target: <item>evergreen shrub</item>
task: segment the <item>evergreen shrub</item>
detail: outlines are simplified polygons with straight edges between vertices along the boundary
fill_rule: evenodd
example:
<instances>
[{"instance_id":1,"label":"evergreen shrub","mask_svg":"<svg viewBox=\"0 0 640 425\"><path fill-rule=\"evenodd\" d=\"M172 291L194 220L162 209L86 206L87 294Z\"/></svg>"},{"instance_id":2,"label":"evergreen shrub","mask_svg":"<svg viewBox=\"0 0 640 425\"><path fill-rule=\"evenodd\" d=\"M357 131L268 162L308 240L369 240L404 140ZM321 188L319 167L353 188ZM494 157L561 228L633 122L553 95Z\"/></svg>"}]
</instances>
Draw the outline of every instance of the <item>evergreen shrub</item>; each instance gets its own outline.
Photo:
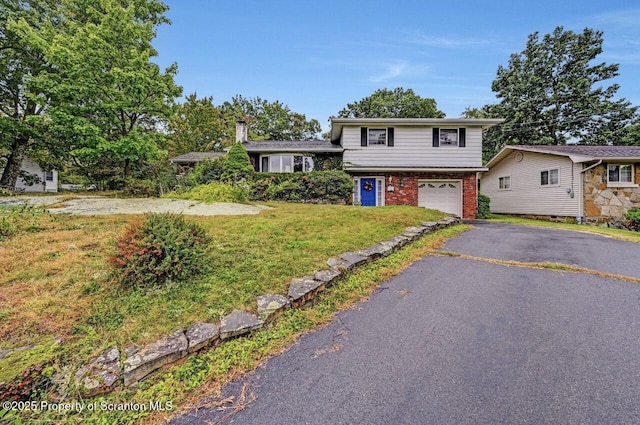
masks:
<instances>
[{"instance_id":1,"label":"evergreen shrub","mask_svg":"<svg viewBox=\"0 0 640 425\"><path fill-rule=\"evenodd\" d=\"M115 255L110 258L110 262L115 269L116 278L123 285L127 287L152 287L161 285L169 281L181 281L207 270L208 261L207 256L210 239L203 228L195 223L187 222L182 215L166 213L159 214L153 213L145 215L144 220L131 223L117 242Z\"/></svg>"}]
</instances>

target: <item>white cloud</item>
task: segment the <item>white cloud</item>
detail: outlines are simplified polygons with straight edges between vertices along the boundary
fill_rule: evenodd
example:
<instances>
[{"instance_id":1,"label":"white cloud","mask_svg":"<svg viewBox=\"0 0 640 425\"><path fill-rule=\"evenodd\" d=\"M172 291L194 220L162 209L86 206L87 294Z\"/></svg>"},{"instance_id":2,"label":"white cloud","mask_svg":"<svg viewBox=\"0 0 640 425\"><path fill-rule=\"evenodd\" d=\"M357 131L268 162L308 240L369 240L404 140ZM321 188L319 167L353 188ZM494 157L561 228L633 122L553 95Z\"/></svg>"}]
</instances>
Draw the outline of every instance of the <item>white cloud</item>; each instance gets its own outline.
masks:
<instances>
[{"instance_id":1,"label":"white cloud","mask_svg":"<svg viewBox=\"0 0 640 425\"><path fill-rule=\"evenodd\" d=\"M600 22L609 25L617 26L618 28L623 27L626 29L633 29L637 30L640 29L638 25L640 21L640 9L630 9L626 10L620 10L598 14L595 18Z\"/></svg>"},{"instance_id":2,"label":"white cloud","mask_svg":"<svg viewBox=\"0 0 640 425\"><path fill-rule=\"evenodd\" d=\"M492 40L476 37L472 38L468 37L458 37L434 36L426 34L421 31L412 31L404 34L401 41L404 43L429 47L449 49L456 49L475 48L488 45L493 44Z\"/></svg>"},{"instance_id":3,"label":"white cloud","mask_svg":"<svg viewBox=\"0 0 640 425\"><path fill-rule=\"evenodd\" d=\"M396 62L390 63L384 66L382 71L369 77L368 81L372 83L379 83L403 79L410 77L424 77L429 71L429 66L423 65L415 65L403 60L401 60Z\"/></svg>"},{"instance_id":4,"label":"white cloud","mask_svg":"<svg viewBox=\"0 0 640 425\"><path fill-rule=\"evenodd\" d=\"M376 83L382 82L394 79L403 75L407 72L409 66L407 62L402 61L398 63L387 65L385 71L381 74L373 76L369 78L370 81Z\"/></svg>"}]
</instances>

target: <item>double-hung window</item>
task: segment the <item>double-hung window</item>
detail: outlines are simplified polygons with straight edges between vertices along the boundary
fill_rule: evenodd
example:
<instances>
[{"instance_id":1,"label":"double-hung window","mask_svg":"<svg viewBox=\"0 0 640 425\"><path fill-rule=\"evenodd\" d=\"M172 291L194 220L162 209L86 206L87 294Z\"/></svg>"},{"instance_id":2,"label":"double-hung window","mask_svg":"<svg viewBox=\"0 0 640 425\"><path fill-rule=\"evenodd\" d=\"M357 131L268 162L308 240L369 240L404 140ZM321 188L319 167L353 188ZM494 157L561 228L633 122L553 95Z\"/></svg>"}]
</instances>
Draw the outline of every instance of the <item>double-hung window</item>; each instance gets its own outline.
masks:
<instances>
[{"instance_id":1,"label":"double-hung window","mask_svg":"<svg viewBox=\"0 0 640 425\"><path fill-rule=\"evenodd\" d=\"M459 139L458 134L458 129L446 129L442 128L444 129L440 129L439 140L439 146L452 146L457 147Z\"/></svg>"},{"instance_id":2,"label":"double-hung window","mask_svg":"<svg viewBox=\"0 0 640 425\"><path fill-rule=\"evenodd\" d=\"M374 146L381 146L394 147L394 127L382 128L375 128L361 127L361 147Z\"/></svg>"},{"instance_id":3,"label":"double-hung window","mask_svg":"<svg viewBox=\"0 0 640 425\"><path fill-rule=\"evenodd\" d=\"M511 188L510 176L504 176L498 178L499 188L499 190L510 190Z\"/></svg>"},{"instance_id":4,"label":"double-hung window","mask_svg":"<svg viewBox=\"0 0 640 425\"><path fill-rule=\"evenodd\" d=\"M607 180L609 185L614 186L618 184L629 185L633 184L633 164L613 164L609 163L607 169Z\"/></svg>"},{"instance_id":5,"label":"double-hung window","mask_svg":"<svg viewBox=\"0 0 640 425\"><path fill-rule=\"evenodd\" d=\"M559 169L552 169L548 170L541 171L540 178L540 182L541 186L554 186L559 185Z\"/></svg>"},{"instance_id":6,"label":"double-hung window","mask_svg":"<svg viewBox=\"0 0 640 425\"><path fill-rule=\"evenodd\" d=\"M464 148L466 145L466 128L435 128L435 126L432 130L432 147L457 147Z\"/></svg>"},{"instance_id":7,"label":"double-hung window","mask_svg":"<svg viewBox=\"0 0 640 425\"><path fill-rule=\"evenodd\" d=\"M368 145L387 145L387 128L380 129L368 128Z\"/></svg>"}]
</instances>

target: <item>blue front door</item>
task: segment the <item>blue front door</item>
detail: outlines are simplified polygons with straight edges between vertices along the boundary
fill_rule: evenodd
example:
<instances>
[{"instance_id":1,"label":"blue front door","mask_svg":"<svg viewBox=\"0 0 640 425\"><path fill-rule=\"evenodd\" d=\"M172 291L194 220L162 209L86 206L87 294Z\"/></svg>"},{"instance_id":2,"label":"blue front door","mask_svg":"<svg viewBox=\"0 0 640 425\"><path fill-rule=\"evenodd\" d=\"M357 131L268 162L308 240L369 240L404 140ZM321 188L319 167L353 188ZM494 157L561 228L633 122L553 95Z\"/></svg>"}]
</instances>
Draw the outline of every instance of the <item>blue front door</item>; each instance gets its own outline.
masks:
<instances>
[{"instance_id":1,"label":"blue front door","mask_svg":"<svg viewBox=\"0 0 640 425\"><path fill-rule=\"evenodd\" d=\"M362 206L376 206L376 180L372 178L364 178L360 180L360 197Z\"/></svg>"}]
</instances>

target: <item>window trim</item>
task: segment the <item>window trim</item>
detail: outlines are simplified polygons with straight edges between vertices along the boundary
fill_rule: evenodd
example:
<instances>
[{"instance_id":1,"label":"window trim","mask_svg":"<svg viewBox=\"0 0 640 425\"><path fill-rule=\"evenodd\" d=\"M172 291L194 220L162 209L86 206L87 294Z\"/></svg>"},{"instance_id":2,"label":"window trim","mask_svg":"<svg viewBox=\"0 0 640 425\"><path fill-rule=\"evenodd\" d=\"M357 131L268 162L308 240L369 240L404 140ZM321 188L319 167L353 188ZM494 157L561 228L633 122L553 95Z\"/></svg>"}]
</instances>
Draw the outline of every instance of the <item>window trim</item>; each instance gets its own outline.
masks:
<instances>
[{"instance_id":1,"label":"window trim","mask_svg":"<svg viewBox=\"0 0 640 425\"><path fill-rule=\"evenodd\" d=\"M443 147L446 148L466 148L466 143L467 127L459 127L455 128L451 127L440 128L436 127L432 127L432 147L435 148ZM457 141L455 145L450 144L446 145L442 145L440 139L443 130L456 130L457 137Z\"/></svg>"},{"instance_id":2,"label":"window trim","mask_svg":"<svg viewBox=\"0 0 640 425\"><path fill-rule=\"evenodd\" d=\"M387 128L378 128L368 127L367 130L367 146L371 147L372 146L376 147L381 146L385 146L385 148L388 144L388 136L389 136ZM384 143L372 143L371 140L371 131L384 131Z\"/></svg>"},{"instance_id":3,"label":"window trim","mask_svg":"<svg viewBox=\"0 0 640 425\"><path fill-rule=\"evenodd\" d=\"M372 147L376 148L383 147L394 147L395 131L395 127L366 127L362 126L364 127L360 127L360 147ZM371 143L370 132L372 131L384 131L385 138L384 143Z\"/></svg>"},{"instance_id":4,"label":"window trim","mask_svg":"<svg viewBox=\"0 0 640 425\"><path fill-rule=\"evenodd\" d=\"M560 186L560 169L558 166L557 168L553 168L542 170L540 172L540 187L556 187ZM551 174L552 170L557 172L557 183L551 183ZM547 182L545 185L542 181L542 175L546 172L547 174Z\"/></svg>"},{"instance_id":5,"label":"window trim","mask_svg":"<svg viewBox=\"0 0 640 425\"><path fill-rule=\"evenodd\" d=\"M511 189L511 175L506 175L508 176L502 176L498 177L498 190L501 191L510 191ZM505 187L501 187L501 180L503 182L508 182L508 185L502 185Z\"/></svg>"},{"instance_id":6,"label":"window trim","mask_svg":"<svg viewBox=\"0 0 640 425\"><path fill-rule=\"evenodd\" d=\"M460 133L459 128L441 128L439 129L438 140L438 147L451 148L458 148L460 143ZM442 141L443 131L448 132L455 131L456 137L455 144L447 144L443 145Z\"/></svg>"},{"instance_id":7,"label":"window trim","mask_svg":"<svg viewBox=\"0 0 640 425\"><path fill-rule=\"evenodd\" d=\"M629 163L613 162L606 164L606 177L607 187L639 187L639 185L635 183L635 163ZM619 181L610 181L609 178L610 173L609 172L609 166L629 166L631 169L630 182L623 181L617 180ZM621 174L618 170L618 178Z\"/></svg>"},{"instance_id":8,"label":"window trim","mask_svg":"<svg viewBox=\"0 0 640 425\"><path fill-rule=\"evenodd\" d=\"M312 156L295 153L274 153L272 154L262 154L259 161L260 165L260 172L281 173L291 173L295 172L295 157L302 157L302 163L303 171L297 171L306 173L315 170L315 161ZM279 171L272 171L270 168L267 172L263 170L264 160L267 159L268 166L271 168L271 161L272 157L280 157L279 166ZM283 166L282 157L290 157L292 167L291 171L283 171L282 166ZM310 161L310 170L305 170L306 163L305 158L308 158Z\"/></svg>"}]
</instances>

